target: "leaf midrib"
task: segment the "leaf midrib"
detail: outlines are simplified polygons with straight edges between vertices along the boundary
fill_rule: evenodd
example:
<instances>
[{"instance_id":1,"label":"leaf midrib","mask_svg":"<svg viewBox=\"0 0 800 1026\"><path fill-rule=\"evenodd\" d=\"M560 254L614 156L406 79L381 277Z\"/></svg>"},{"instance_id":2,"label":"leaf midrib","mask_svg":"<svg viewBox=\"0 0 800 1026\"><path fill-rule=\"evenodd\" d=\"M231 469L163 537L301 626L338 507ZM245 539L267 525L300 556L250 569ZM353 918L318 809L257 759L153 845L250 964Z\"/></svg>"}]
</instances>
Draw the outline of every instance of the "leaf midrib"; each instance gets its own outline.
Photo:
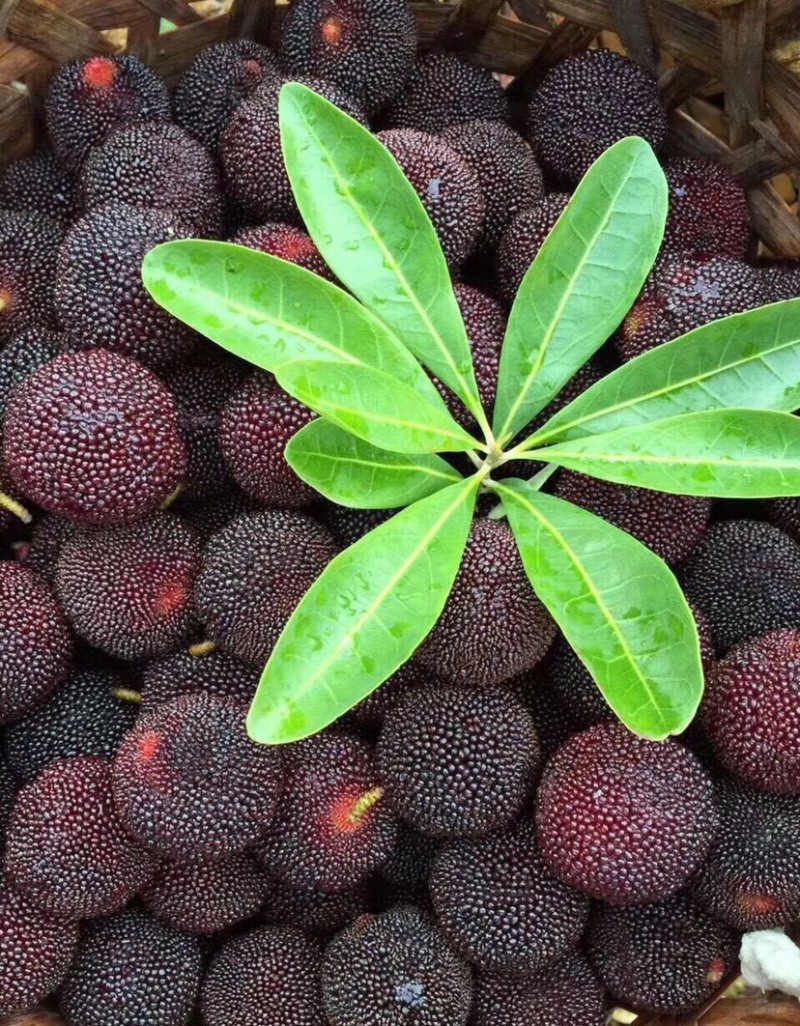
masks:
<instances>
[{"instance_id":1,"label":"leaf midrib","mask_svg":"<svg viewBox=\"0 0 800 1026\"><path fill-rule=\"evenodd\" d=\"M383 470L424 474L428 476L441 478L458 484L460 478L454 471L450 473L424 465L409 463L383 463L372 460L323 452L319 450L302 450L293 454L293 459L297 459L298 455L311 459L315 459L337 464L343 463ZM420 454L422 458L426 454Z\"/></svg>"},{"instance_id":2,"label":"leaf midrib","mask_svg":"<svg viewBox=\"0 0 800 1026\"><path fill-rule=\"evenodd\" d=\"M454 499L436 520L434 524L422 537L409 556L392 576L362 615L342 636L337 644L323 662L317 665L312 673L304 676L302 685L293 693L292 704L297 704L307 693L315 688L318 682L339 659L342 652L351 645L353 639L363 627L378 611L403 577L424 552L450 516L467 498L470 490L478 487L477 477L465 482ZM334 567L351 550L345 550L340 557L335 557L326 570ZM324 682L326 691L335 704L336 695L328 684ZM288 704L286 699L281 699L281 707L286 709ZM270 660L280 654L277 647ZM287 625L287 630L291 626L294 614ZM266 676L269 666L269 662L265 670Z\"/></svg>"},{"instance_id":3,"label":"leaf midrib","mask_svg":"<svg viewBox=\"0 0 800 1026\"><path fill-rule=\"evenodd\" d=\"M668 731L669 725L660 710L654 693L640 670L626 641L610 611L585 571L575 552L553 523L522 493L514 489L501 485L496 485L497 493L511 495L532 514L556 539L573 563L609 626L617 638L623 651L652 704L659 718L662 728Z\"/></svg>"},{"instance_id":4,"label":"leaf midrib","mask_svg":"<svg viewBox=\"0 0 800 1026\"><path fill-rule=\"evenodd\" d=\"M800 465L800 459L788 462L773 458L766 460L728 458L724 457L695 457L646 455L597 452L593 450L576 451L572 453L545 449L535 451L536 459L557 462L567 460L576 464L585 460L598 460L612 464L645 464L695 466L734 466L738 469L756 469L767 468L779 470L786 469L797 469ZM530 453L532 459L535 453Z\"/></svg>"},{"instance_id":5,"label":"leaf midrib","mask_svg":"<svg viewBox=\"0 0 800 1026\"><path fill-rule=\"evenodd\" d=\"M398 417L393 417L383 412L375 412L360 408L352 408L334 400L322 396L319 400L307 390L299 386L293 390L307 397L308 404L331 416L336 415L337 417L351 415L371 423L386 424L437 437L442 437L455 440L470 447L477 446L477 441L448 428L421 424Z\"/></svg>"},{"instance_id":6,"label":"leaf midrib","mask_svg":"<svg viewBox=\"0 0 800 1026\"><path fill-rule=\"evenodd\" d=\"M534 364L506 417L503 426L497 433L500 439L506 438L511 431L511 425L519 409L528 395L540 370L547 352L561 319L565 307L575 290L575 284L589 259L598 238L606 229L614 211L614 203L632 176L639 158L637 153L636 159L632 164L628 172L611 198L605 215L599 226L592 236L590 245L586 247L577 267L570 279L570 287L565 290L555 312L545 333ZM545 250L546 242L541 249Z\"/></svg>"},{"instance_id":7,"label":"leaf midrib","mask_svg":"<svg viewBox=\"0 0 800 1026\"><path fill-rule=\"evenodd\" d=\"M465 395L471 397L474 403L478 401L469 383L460 372L440 333L436 328L424 307L419 302L394 256L384 243L379 233L375 230L351 191L348 180L342 177L334 160L335 150L327 150L318 135L314 132L308 119L296 103L294 108L299 111L309 133L323 152L329 153L331 162L330 167L335 179L341 190L341 194L347 197L360 222L380 251L389 262L402 286L404 293L435 343L438 350L444 357Z\"/></svg>"},{"instance_id":8,"label":"leaf midrib","mask_svg":"<svg viewBox=\"0 0 800 1026\"><path fill-rule=\"evenodd\" d=\"M526 449L543 444L549 438L564 434L593 421L639 405L701 383L705 380L729 372L753 362L764 362L766 358L798 345L798 337L775 346L754 356L741 358L680 381L612 405L570 421L532 435L525 442ZM687 412L703 412L695 409ZM625 429L636 425L624 425ZM681 340L687 336L680 336Z\"/></svg>"}]
</instances>

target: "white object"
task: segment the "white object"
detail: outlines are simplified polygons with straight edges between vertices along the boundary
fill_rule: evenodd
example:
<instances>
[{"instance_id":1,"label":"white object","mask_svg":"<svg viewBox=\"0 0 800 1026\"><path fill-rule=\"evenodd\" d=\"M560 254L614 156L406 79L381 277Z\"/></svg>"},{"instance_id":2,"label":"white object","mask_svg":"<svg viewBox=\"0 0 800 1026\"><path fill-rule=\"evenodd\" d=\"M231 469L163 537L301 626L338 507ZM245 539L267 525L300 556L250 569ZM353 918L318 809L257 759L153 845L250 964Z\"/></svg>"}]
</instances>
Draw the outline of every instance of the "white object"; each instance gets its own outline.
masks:
<instances>
[{"instance_id":1,"label":"white object","mask_svg":"<svg viewBox=\"0 0 800 1026\"><path fill-rule=\"evenodd\" d=\"M742 976L748 984L758 987L763 991L775 990L800 998L800 948L780 929L751 932L743 936L740 955Z\"/></svg>"}]
</instances>

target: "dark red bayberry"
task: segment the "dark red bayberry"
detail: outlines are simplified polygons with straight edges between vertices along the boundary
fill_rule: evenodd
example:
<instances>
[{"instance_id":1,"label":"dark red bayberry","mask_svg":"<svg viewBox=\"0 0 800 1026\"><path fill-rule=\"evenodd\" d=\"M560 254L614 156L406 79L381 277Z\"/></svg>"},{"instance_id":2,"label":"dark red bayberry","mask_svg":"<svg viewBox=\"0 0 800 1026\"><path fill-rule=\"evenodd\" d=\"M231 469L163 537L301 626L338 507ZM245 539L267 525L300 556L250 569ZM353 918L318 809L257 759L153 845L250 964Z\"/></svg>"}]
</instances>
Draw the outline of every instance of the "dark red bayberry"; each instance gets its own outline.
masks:
<instances>
[{"instance_id":1,"label":"dark red bayberry","mask_svg":"<svg viewBox=\"0 0 800 1026\"><path fill-rule=\"evenodd\" d=\"M0 976L0 1016L10 1016L28 1011L60 986L69 968L78 943L78 923L73 919L54 917L38 909L9 885L8 881L0 875L0 965L4 969Z\"/></svg>"},{"instance_id":2,"label":"dark red bayberry","mask_svg":"<svg viewBox=\"0 0 800 1026\"><path fill-rule=\"evenodd\" d=\"M387 798L398 814L419 830L438 838L479 837L508 825L520 812L529 794L540 759L534 723L518 696L498 687L471 690L452 686L410 689L385 717L377 748L378 766L385 785Z\"/></svg>"},{"instance_id":3,"label":"dark red bayberry","mask_svg":"<svg viewBox=\"0 0 800 1026\"><path fill-rule=\"evenodd\" d=\"M246 1023L250 1026L325 1026L326 1022L322 1004L319 979L321 952L318 941L291 927L265 926L226 941L212 959L203 983L201 1005L204 1026L228 1026L232 1022Z\"/></svg>"},{"instance_id":4,"label":"dark red bayberry","mask_svg":"<svg viewBox=\"0 0 800 1026\"><path fill-rule=\"evenodd\" d=\"M3 457L14 480L27 496L52 513L93 524L117 524L138 520L159 506L176 487L186 467L186 450L178 430L177 412L170 394L152 373L132 359L101 349L87 352L62 354L30 375L13 392L8 402L3 443Z\"/></svg>"},{"instance_id":5,"label":"dark red bayberry","mask_svg":"<svg viewBox=\"0 0 800 1026\"><path fill-rule=\"evenodd\" d=\"M682 1016L697 1010L717 989L730 970L735 966L740 944L740 934L707 915L686 895L682 893L657 903L628 908L615 908L596 905L588 934L588 948L590 959L602 982L614 998L630 1009Z\"/></svg>"},{"instance_id":6,"label":"dark red bayberry","mask_svg":"<svg viewBox=\"0 0 800 1026\"><path fill-rule=\"evenodd\" d=\"M27 211L20 212L0 211L0 343L5 344L16 334L30 327L55 328L57 324L54 284L57 259L64 232L64 224L37 212Z\"/></svg>"},{"instance_id":7,"label":"dark red bayberry","mask_svg":"<svg viewBox=\"0 0 800 1026\"><path fill-rule=\"evenodd\" d=\"M181 696L143 716L122 744L114 764L114 796L121 819L134 838L172 859L216 858L242 851L257 841L272 819L283 783L283 759L279 749L257 745L248 738L245 728L246 707L232 700L203 692Z\"/></svg>"},{"instance_id":8,"label":"dark red bayberry","mask_svg":"<svg viewBox=\"0 0 800 1026\"><path fill-rule=\"evenodd\" d=\"M715 665L707 677L707 685L700 711L701 722L712 743L716 755L727 770L757 789L778 794L800 794L800 630L776 630L740 643Z\"/></svg>"},{"instance_id":9,"label":"dark red bayberry","mask_svg":"<svg viewBox=\"0 0 800 1026\"><path fill-rule=\"evenodd\" d=\"M211 152L215 151L220 135L234 109L263 82L279 74L276 58L269 49L251 40L235 39L213 44L202 50L192 61L179 80L174 93L175 121L187 130Z\"/></svg>"},{"instance_id":10,"label":"dark red bayberry","mask_svg":"<svg viewBox=\"0 0 800 1026\"><path fill-rule=\"evenodd\" d=\"M508 103L504 90L488 70L477 66L450 50L433 50L419 56L403 92L386 111L389 127L410 128L434 134L452 125L479 120L505 121L508 117Z\"/></svg>"},{"instance_id":11,"label":"dark red bayberry","mask_svg":"<svg viewBox=\"0 0 800 1026\"><path fill-rule=\"evenodd\" d=\"M399 906L379 915L362 916L334 938L325 950L321 975L324 1006L331 1026L402 1026L415 1021L424 1026L466 1026L472 999L472 979L469 967L454 951L447 940L426 914L417 907Z\"/></svg>"},{"instance_id":12,"label":"dark red bayberry","mask_svg":"<svg viewBox=\"0 0 800 1026\"><path fill-rule=\"evenodd\" d=\"M531 101L528 113L528 126L534 150L548 173L561 182L573 187L599 156L614 143L628 136L642 136L656 151L663 145L667 129L667 116L661 105L657 79L628 58L608 49L594 49L567 56L548 72Z\"/></svg>"},{"instance_id":13,"label":"dark red bayberry","mask_svg":"<svg viewBox=\"0 0 800 1026\"><path fill-rule=\"evenodd\" d=\"M354 97L372 115L401 91L414 63L417 41L416 22L405 0L297 0L291 6L284 21L280 52L283 66L291 74L312 75L336 85Z\"/></svg>"},{"instance_id":14,"label":"dark red bayberry","mask_svg":"<svg viewBox=\"0 0 800 1026\"><path fill-rule=\"evenodd\" d=\"M48 697L66 677L72 653L71 637L64 615L51 590L37 574L22 566L6 561L0 561L0 724L17 719Z\"/></svg>"},{"instance_id":15,"label":"dark red bayberry","mask_svg":"<svg viewBox=\"0 0 800 1026\"><path fill-rule=\"evenodd\" d=\"M187 1026L197 998L203 969L200 947L196 938L180 933L141 910L133 908L112 916L91 921L84 926L77 954L59 995L59 1010L68 1024L79 1026Z\"/></svg>"},{"instance_id":16,"label":"dark red bayberry","mask_svg":"<svg viewBox=\"0 0 800 1026\"><path fill-rule=\"evenodd\" d=\"M305 593L338 550L328 530L310 517L294 511L265 510L238 517L211 539L205 550L203 566L197 581L195 596L196 605L209 637L231 655L253 665L263 666L290 616Z\"/></svg>"},{"instance_id":17,"label":"dark red bayberry","mask_svg":"<svg viewBox=\"0 0 800 1026\"><path fill-rule=\"evenodd\" d=\"M57 158L68 168L77 171L93 147L102 142L109 130L116 125L139 121L165 121L170 119L170 100L167 88L159 76L134 56L98 56L71 61L61 66L51 80L46 98L45 109L48 132Z\"/></svg>"},{"instance_id":18,"label":"dark red bayberry","mask_svg":"<svg viewBox=\"0 0 800 1026\"><path fill-rule=\"evenodd\" d=\"M314 413L280 387L271 374L256 370L233 390L222 408L219 439L222 455L231 474L241 488L260 503L286 509L304 506L317 497L316 491L299 478L284 458L284 449L293 435L315 417Z\"/></svg>"},{"instance_id":19,"label":"dark red bayberry","mask_svg":"<svg viewBox=\"0 0 800 1026\"><path fill-rule=\"evenodd\" d=\"M214 860L200 859L177 862L164 862L155 877L141 890L141 897L145 905L153 915L177 929L190 934L207 935L226 929L256 915L263 905L270 887L270 881L253 857L248 854L238 853Z\"/></svg>"},{"instance_id":20,"label":"dark red bayberry","mask_svg":"<svg viewBox=\"0 0 800 1026\"><path fill-rule=\"evenodd\" d=\"M416 653L417 660L440 676L466 686L485 686L499 683L524 670L532 668L544 655L555 637L556 627L550 616L531 588L511 531L506 523L480 518L474 522L458 574L439 620Z\"/></svg>"},{"instance_id":21,"label":"dark red bayberry","mask_svg":"<svg viewBox=\"0 0 800 1026\"><path fill-rule=\"evenodd\" d=\"M537 835L545 864L567 884L611 905L633 905L665 898L685 884L710 851L719 824L714 800L712 781L694 755L675 741L651 742L633 735L619 722L608 722L588 729L570 738L546 764L536 800Z\"/></svg>"},{"instance_id":22,"label":"dark red bayberry","mask_svg":"<svg viewBox=\"0 0 800 1026\"><path fill-rule=\"evenodd\" d=\"M158 512L130 527L89 528L75 533L60 548L56 572L56 589L69 619L76 632L93 646L122 659L148 658L168 654L193 633L195 622L192 591L201 560L200 541L193 531L175 515Z\"/></svg>"},{"instance_id":23,"label":"dark red bayberry","mask_svg":"<svg viewBox=\"0 0 800 1026\"><path fill-rule=\"evenodd\" d=\"M445 847L434 860L429 885L438 924L460 953L480 968L500 973L526 975L548 972L547 966L577 944L587 924L590 904L588 897L570 888L551 873L541 860L532 825L522 822L512 830L473 841L459 841Z\"/></svg>"},{"instance_id":24,"label":"dark red bayberry","mask_svg":"<svg viewBox=\"0 0 800 1026\"><path fill-rule=\"evenodd\" d=\"M51 914L75 919L92 917L119 909L153 876L158 859L127 834L117 816L112 795L110 761L96 756L60 760L45 768L36 780L18 793L8 827L6 858L6 870L13 885L33 903Z\"/></svg>"},{"instance_id":25,"label":"dark red bayberry","mask_svg":"<svg viewBox=\"0 0 800 1026\"><path fill-rule=\"evenodd\" d=\"M150 297L141 279L142 263L147 252L161 243L191 237L191 229L170 212L116 201L96 207L77 220L68 231L58 255L55 298L56 312L61 326L73 336L76 344L87 349L102 347L123 355L134 357L158 372L175 365L191 353L195 338L191 329L171 316Z\"/></svg>"},{"instance_id":26,"label":"dark red bayberry","mask_svg":"<svg viewBox=\"0 0 800 1026\"><path fill-rule=\"evenodd\" d=\"M353 887L381 865L391 853L397 840L397 824L394 814L385 801L371 746L365 741L343 735L317 735L292 746L283 796L275 817L258 847L259 856L270 873L294 887L339 891Z\"/></svg>"}]
</instances>

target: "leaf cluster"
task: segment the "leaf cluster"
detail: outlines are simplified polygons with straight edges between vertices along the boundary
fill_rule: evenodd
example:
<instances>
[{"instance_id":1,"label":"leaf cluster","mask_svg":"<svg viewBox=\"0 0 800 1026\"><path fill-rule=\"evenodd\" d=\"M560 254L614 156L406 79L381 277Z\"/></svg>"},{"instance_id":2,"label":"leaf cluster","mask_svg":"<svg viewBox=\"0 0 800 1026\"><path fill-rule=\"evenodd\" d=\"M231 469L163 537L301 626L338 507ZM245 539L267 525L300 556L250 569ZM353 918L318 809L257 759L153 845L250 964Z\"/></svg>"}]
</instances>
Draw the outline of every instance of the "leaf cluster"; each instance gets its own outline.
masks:
<instances>
[{"instance_id":1,"label":"leaf cluster","mask_svg":"<svg viewBox=\"0 0 800 1026\"><path fill-rule=\"evenodd\" d=\"M369 694L411 656L441 615L465 550L478 495L492 493L515 538L528 578L619 718L639 735L658 740L683 730L695 715L704 687L696 626L675 577L663 561L638 541L594 515L541 490L551 471L564 466L601 479L684 495L758 497L800 494L800 421L790 414L800 406L800 299L774 304L707 324L626 364L588 389L519 443L520 434L619 326L654 263L664 232L668 189L650 146L637 136L617 142L592 165L524 277L510 314L502 349L494 410L481 406L467 335L436 234L416 193L386 149L366 129L300 83L289 83L280 92L281 141L293 192L309 232L344 290L291 263L232 244L194 240L163 244L147 255L142 272L147 289L163 307L223 347L275 375L283 388L320 415L291 438L285 456L298 475L330 500L354 508L402 509L334 559L301 601L272 652L250 711L247 729L262 744L287 743L319 731ZM457 425L429 376L433 374L459 397L474 419L474 433ZM497 478L497 469L513 459L547 464L531 480ZM441 453L466 453L474 471L463 477Z\"/></svg>"}]
</instances>

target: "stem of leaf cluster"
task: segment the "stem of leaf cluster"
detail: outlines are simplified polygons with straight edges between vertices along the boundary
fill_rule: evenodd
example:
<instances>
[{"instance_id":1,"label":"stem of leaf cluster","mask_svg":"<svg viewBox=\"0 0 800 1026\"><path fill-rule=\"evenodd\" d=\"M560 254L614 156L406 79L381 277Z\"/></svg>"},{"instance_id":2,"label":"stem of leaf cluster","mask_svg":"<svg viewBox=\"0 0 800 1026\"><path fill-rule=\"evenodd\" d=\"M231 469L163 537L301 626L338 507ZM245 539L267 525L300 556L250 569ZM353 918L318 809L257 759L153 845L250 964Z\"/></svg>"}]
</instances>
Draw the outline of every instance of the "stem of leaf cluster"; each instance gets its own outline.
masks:
<instances>
[{"instance_id":1,"label":"stem of leaf cluster","mask_svg":"<svg viewBox=\"0 0 800 1026\"><path fill-rule=\"evenodd\" d=\"M477 410L473 411L480 429L483 433L488 451L492 451L496 446L496 441L482 405L479 402Z\"/></svg>"}]
</instances>

